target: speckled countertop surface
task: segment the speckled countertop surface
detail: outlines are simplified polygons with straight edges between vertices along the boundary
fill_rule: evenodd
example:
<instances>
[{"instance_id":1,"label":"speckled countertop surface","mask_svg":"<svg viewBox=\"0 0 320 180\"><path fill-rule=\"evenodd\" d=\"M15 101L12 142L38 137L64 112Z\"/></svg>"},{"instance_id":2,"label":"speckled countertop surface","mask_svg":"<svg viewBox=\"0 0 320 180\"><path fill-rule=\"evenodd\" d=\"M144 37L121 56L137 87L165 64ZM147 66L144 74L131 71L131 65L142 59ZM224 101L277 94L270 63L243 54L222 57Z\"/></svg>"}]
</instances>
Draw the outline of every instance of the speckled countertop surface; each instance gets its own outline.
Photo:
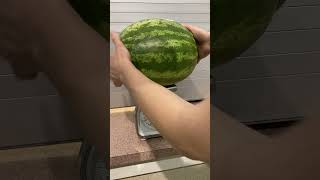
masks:
<instances>
[{"instance_id":1,"label":"speckled countertop surface","mask_svg":"<svg viewBox=\"0 0 320 180\"><path fill-rule=\"evenodd\" d=\"M141 140L136 132L134 110L133 108L128 108L124 110L116 111L110 110L110 167L113 168L121 167L129 165L137 164L150 161L154 161L171 157L178 156L178 154L172 147L169 143L162 138L155 138L147 140Z\"/></svg>"}]
</instances>

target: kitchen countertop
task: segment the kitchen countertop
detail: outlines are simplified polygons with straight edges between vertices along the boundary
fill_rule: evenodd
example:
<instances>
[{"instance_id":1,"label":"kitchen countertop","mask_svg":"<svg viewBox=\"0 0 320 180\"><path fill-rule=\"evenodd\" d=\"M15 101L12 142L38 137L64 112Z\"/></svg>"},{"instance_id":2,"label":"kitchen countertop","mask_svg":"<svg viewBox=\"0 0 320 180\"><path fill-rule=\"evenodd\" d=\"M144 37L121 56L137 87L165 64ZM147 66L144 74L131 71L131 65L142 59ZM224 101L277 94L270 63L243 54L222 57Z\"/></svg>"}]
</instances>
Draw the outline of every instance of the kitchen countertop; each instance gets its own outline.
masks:
<instances>
[{"instance_id":1,"label":"kitchen countertop","mask_svg":"<svg viewBox=\"0 0 320 180\"><path fill-rule=\"evenodd\" d=\"M137 164L146 162L151 161L155 161L168 158L179 156L179 155L167 141L160 137L147 140L141 140L137 133L136 133L134 108L123 108L121 109L114 109L110 110L110 168L114 168Z\"/></svg>"}]
</instances>

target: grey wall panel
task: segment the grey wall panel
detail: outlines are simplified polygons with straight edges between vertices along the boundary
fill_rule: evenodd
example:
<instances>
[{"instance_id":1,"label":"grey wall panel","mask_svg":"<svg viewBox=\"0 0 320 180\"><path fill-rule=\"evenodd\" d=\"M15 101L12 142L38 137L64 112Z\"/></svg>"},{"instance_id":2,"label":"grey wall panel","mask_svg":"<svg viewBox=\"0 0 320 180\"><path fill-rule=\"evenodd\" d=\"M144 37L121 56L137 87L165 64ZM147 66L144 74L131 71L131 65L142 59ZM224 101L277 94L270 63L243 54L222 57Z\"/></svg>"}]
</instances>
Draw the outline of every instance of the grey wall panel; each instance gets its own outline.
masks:
<instances>
[{"instance_id":1,"label":"grey wall panel","mask_svg":"<svg viewBox=\"0 0 320 180\"><path fill-rule=\"evenodd\" d=\"M290 30L307 29L311 29L320 28L320 20L319 22L320 14L320 5L318 6L311 6L293 7L289 7L281 8L274 16L272 22L268 28L267 31L286 31Z\"/></svg>"},{"instance_id":2,"label":"grey wall panel","mask_svg":"<svg viewBox=\"0 0 320 180\"><path fill-rule=\"evenodd\" d=\"M36 79L32 80L21 80L17 79L14 75L4 75L0 76L0 86L1 84L0 93L0 99L17 98L25 97L38 96L50 95L57 94L56 90L49 80L43 74L39 74Z\"/></svg>"},{"instance_id":3,"label":"grey wall panel","mask_svg":"<svg viewBox=\"0 0 320 180\"><path fill-rule=\"evenodd\" d=\"M140 13L136 12L138 13L112 13L112 17L111 15L110 20L111 23L122 22L134 22L139 21L143 19L155 18L159 18L159 17L163 18L177 20L175 21L186 23L191 22L200 22L205 23L210 21L209 13L190 14L186 13L177 15L160 13Z\"/></svg>"},{"instance_id":4,"label":"grey wall panel","mask_svg":"<svg viewBox=\"0 0 320 180\"><path fill-rule=\"evenodd\" d=\"M239 58L214 70L215 77L218 81L231 80L235 80L253 78L257 78L275 76L283 76L295 74L301 74L320 73L320 52L315 52L313 53L290 54L271 56L265 56L246 58Z\"/></svg>"},{"instance_id":5,"label":"grey wall panel","mask_svg":"<svg viewBox=\"0 0 320 180\"><path fill-rule=\"evenodd\" d=\"M70 120L69 116L61 100L58 96L45 96L43 97L26 98L16 99L0 100L0 115L1 125L0 148L9 147L7 146L25 145L61 141L75 139L79 139L81 136L77 124Z\"/></svg>"},{"instance_id":6,"label":"grey wall panel","mask_svg":"<svg viewBox=\"0 0 320 180\"><path fill-rule=\"evenodd\" d=\"M288 76L273 78L250 79L238 81L218 82L217 84L216 101L217 105L229 113L236 117L239 121L246 122L269 120L293 117L298 116L302 116L307 112L317 112L320 105L320 74L308 74L310 75L296 76Z\"/></svg>"},{"instance_id":7,"label":"grey wall panel","mask_svg":"<svg viewBox=\"0 0 320 180\"><path fill-rule=\"evenodd\" d=\"M198 13L210 13L210 8L209 4L183 4L183 6L180 4L174 4L172 3L168 4L160 3L155 6L154 4L150 3L143 3L136 2L132 3L111 3L110 6L111 13L120 13L125 12L130 13L138 13L136 12L145 13L174 13L172 14L179 13L187 13L191 14Z\"/></svg>"},{"instance_id":8,"label":"grey wall panel","mask_svg":"<svg viewBox=\"0 0 320 180\"><path fill-rule=\"evenodd\" d=\"M283 5L288 6L301 6L316 5L320 5L320 4L319 0L287 0L285 4Z\"/></svg>"},{"instance_id":9,"label":"grey wall panel","mask_svg":"<svg viewBox=\"0 0 320 180\"><path fill-rule=\"evenodd\" d=\"M300 53L314 51L320 51L320 29L316 29L312 30L299 30L287 32L272 32L266 33L249 49L241 55L242 57L249 56L259 56L276 54L293 53Z\"/></svg>"},{"instance_id":10,"label":"grey wall panel","mask_svg":"<svg viewBox=\"0 0 320 180\"><path fill-rule=\"evenodd\" d=\"M167 4L187 4L185 3L197 4L201 3L202 4L208 4L208 0L196 0L198 1L192 0L174 0L176 1L168 0L110 0L110 3L119 3L117 2L124 3L133 3L140 2L147 3L164 4L162 3Z\"/></svg>"},{"instance_id":11,"label":"grey wall panel","mask_svg":"<svg viewBox=\"0 0 320 180\"><path fill-rule=\"evenodd\" d=\"M5 58L0 57L0 75L12 74L12 69L8 63L3 59Z\"/></svg>"}]
</instances>

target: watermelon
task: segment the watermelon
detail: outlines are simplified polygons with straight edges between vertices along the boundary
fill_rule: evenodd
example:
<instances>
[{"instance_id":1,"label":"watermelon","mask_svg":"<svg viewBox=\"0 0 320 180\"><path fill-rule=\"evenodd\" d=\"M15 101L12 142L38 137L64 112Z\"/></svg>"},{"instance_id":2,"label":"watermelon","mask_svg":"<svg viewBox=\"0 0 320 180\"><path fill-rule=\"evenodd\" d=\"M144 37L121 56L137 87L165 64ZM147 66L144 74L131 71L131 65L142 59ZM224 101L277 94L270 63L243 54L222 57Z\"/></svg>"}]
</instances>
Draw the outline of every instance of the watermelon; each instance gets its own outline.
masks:
<instances>
[{"instance_id":1,"label":"watermelon","mask_svg":"<svg viewBox=\"0 0 320 180\"><path fill-rule=\"evenodd\" d=\"M80 16L84 22L85 22L103 37L106 38L108 37L107 28L108 23L107 10L108 6L107 1L103 0L69 0L70 3L73 8Z\"/></svg>"},{"instance_id":2,"label":"watermelon","mask_svg":"<svg viewBox=\"0 0 320 180\"><path fill-rule=\"evenodd\" d=\"M190 75L196 66L198 58L198 52L196 42L191 32L179 23L173 20L156 18L152 19L145 19L132 24L125 28L120 34L121 41L122 41L130 53L132 62L138 70L139 69L146 77L161 85L166 86L172 85L184 79Z\"/></svg>"},{"instance_id":3,"label":"watermelon","mask_svg":"<svg viewBox=\"0 0 320 180\"><path fill-rule=\"evenodd\" d=\"M283 4L285 0L236 0L238 1L230 0L215 0L212 2L213 8L213 12L211 28L213 32L212 41L212 48L214 53L211 56L211 70L231 60L240 55L252 45L265 31L277 9Z\"/></svg>"}]
</instances>

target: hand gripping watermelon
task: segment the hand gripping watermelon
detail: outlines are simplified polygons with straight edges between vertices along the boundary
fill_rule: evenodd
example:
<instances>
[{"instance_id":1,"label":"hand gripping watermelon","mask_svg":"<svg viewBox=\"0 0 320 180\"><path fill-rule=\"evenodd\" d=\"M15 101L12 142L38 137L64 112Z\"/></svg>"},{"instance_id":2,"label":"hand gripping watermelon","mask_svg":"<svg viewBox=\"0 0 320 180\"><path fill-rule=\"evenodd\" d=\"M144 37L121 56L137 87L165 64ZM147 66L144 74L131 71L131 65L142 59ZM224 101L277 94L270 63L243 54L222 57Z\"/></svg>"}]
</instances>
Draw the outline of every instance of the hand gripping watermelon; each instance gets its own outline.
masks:
<instances>
[{"instance_id":1,"label":"hand gripping watermelon","mask_svg":"<svg viewBox=\"0 0 320 180\"><path fill-rule=\"evenodd\" d=\"M120 38L130 53L132 62L135 66L139 70L150 79L164 86L172 85L175 83L184 79L191 74L197 64L198 56L197 45L192 33L178 22L166 19L146 19L130 25L120 33Z\"/></svg>"}]
</instances>

